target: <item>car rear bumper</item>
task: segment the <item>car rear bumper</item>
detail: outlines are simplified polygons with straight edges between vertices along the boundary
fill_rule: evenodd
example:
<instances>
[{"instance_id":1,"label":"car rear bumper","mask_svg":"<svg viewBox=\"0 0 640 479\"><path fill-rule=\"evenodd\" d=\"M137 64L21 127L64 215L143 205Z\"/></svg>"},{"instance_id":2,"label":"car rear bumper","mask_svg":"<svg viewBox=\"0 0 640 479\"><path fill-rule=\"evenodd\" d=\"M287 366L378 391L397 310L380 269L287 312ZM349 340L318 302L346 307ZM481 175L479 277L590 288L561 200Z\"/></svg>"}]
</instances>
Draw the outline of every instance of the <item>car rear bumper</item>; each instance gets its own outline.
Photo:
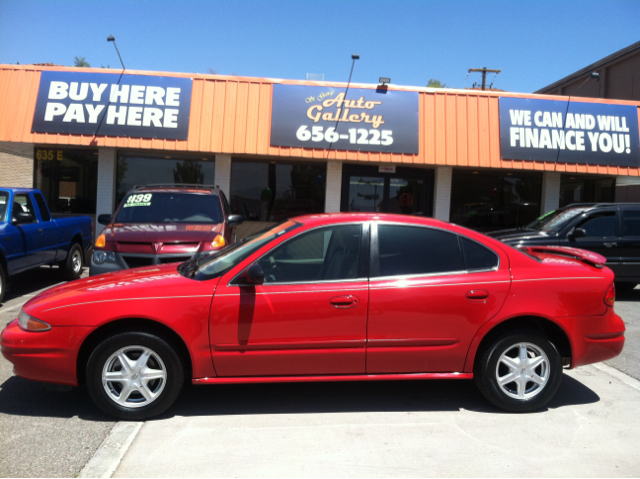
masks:
<instances>
[{"instance_id":1,"label":"car rear bumper","mask_svg":"<svg viewBox=\"0 0 640 479\"><path fill-rule=\"evenodd\" d=\"M613 308L609 308L608 312L603 316L593 316L577 318L572 318L571 325L573 329L570 335L572 343L572 359L571 368L607 360L619 355L624 347L625 339L624 333L625 329L624 323L620 317L614 313Z\"/></svg>"},{"instance_id":2,"label":"car rear bumper","mask_svg":"<svg viewBox=\"0 0 640 479\"><path fill-rule=\"evenodd\" d=\"M78 385L76 366L76 360L79 347L82 341L93 329L88 327L54 327L50 330L45 332L30 332L20 329L17 319L7 325L0 336L0 348L3 356L14 365L14 371L16 375L27 379L74 386Z\"/></svg>"}]
</instances>

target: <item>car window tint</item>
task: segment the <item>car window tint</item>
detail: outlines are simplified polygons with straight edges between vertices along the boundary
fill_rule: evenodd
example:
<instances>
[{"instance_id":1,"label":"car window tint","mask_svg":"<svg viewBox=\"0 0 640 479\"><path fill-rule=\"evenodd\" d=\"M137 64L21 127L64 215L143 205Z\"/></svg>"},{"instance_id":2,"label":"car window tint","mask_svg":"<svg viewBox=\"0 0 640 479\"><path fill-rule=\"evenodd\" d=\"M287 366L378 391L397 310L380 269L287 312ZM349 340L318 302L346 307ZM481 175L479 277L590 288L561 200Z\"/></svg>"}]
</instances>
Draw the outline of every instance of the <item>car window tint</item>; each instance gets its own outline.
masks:
<instances>
[{"instance_id":1,"label":"car window tint","mask_svg":"<svg viewBox=\"0 0 640 479\"><path fill-rule=\"evenodd\" d=\"M586 221L581 223L578 227L585 230L587 237L612 237L616 235L615 220L615 212L606 212L590 216Z\"/></svg>"},{"instance_id":2,"label":"car window tint","mask_svg":"<svg viewBox=\"0 0 640 479\"><path fill-rule=\"evenodd\" d=\"M262 258L259 262L265 273L265 283L311 282L316 281L341 280L354 279L358 277L362 229L362 225L345 225L318 229L304 233L286 242Z\"/></svg>"},{"instance_id":3,"label":"car window tint","mask_svg":"<svg viewBox=\"0 0 640 479\"><path fill-rule=\"evenodd\" d=\"M461 253L456 235L438 229L390 225L378 225L379 254L379 276L388 276L426 274L443 273L464 270Z\"/></svg>"},{"instance_id":4,"label":"car window tint","mask_svg":"<svg viewBox=\"0 0 640 479\"><path fill-rule=\"evenodd\" d=\"M623 235L626 236L631 236L640 237L640 210L623 210L622 213Z\"/></svg>"},{"instance_id":5,"label":"car window tint","mask_svg":"<svg viewBox=\"0 0 640 479\"><path fill-rule=\"evenodd\" d=\"M33 217L31 222L36 222L36 219L31 200L28 194L16 194L13 199L12 216L19 212L30 213Z\"/></svg>"},{"instance_id":6,"label":"car window tint","mask_svg":"<svg viewBox=\"0 0 640 479\"><path fill-rule=\"evenodd\" d=\"M496 268L498 265L499 258L496 253L474 241L461 237L461 243L464 259L466 269L470 271L477 270L484 270Z\"/></svg>"},{"instance_id":7,"label":"car window tint","mask_svg":"<svg viewBox=\"0 0 640 479\"><path fill-rule=\"evenodd\" d=\"M44 199L41 194L37 193L33 196L35 196L36 202L40 211L41 216L44 222L45 221L50 221L51 219L45 202Z\"/></svg>"}]
</instances>

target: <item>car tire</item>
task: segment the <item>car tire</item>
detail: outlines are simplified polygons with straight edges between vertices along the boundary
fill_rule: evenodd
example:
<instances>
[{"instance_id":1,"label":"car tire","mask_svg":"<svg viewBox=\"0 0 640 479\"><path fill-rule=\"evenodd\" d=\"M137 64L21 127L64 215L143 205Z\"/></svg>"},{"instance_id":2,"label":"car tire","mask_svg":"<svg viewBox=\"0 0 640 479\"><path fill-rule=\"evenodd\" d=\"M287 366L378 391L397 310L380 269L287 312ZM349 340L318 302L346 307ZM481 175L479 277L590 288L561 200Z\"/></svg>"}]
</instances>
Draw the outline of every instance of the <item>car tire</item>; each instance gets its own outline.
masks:
<instances>
[{"instance_id":1,"label":"car tire","mask_svg":"<svg viewBox=\"0 0 640 479\"><path fill-rule=\"evenodd\" d=\"M73 243L71 246L66 259L61 265L62 273L63 277L68 280L74 280L81 277L83 266L83 251L81 246L77 243Z\"/></svg>"},{"instance_id":2,"label":"car tire","mask_svg":"<svg viewBox=\"0 0 640 479\"><path fill-rule=\"evenodd\" d=\"M153 334L144 332L125 332L107 338L94 349L88 361L86 370L87 386L91 397L98 407L108 414L124 420L145 420L156 416L167 410L176 401L184 382L184 368L180 358L172 346L162 338Z\"/></svg>"},{"instance_id":3,"label":"car tire","mask_svg":"<svg viewBox=\"0 0 640 479\"><path fill-rule=\"evenodd\" d=\"M0 303L2 303L6 289L7 285L7 276L3 266L0 262Z\"/></svg>"},{"instance_id":4,"label":"car tire","mask_svg":"<svg viewBox=\"0 0 640 479\"><path fill-rule=\"evenodd\" d=\"M474 378L481 393L494 405L504 410L512 412L530 412L542 408L555 394L561 382L562 376L562 359L553 343L536 331L516 331L498 338L481 356L475 370Z\"/></svg>"}]
</instances>

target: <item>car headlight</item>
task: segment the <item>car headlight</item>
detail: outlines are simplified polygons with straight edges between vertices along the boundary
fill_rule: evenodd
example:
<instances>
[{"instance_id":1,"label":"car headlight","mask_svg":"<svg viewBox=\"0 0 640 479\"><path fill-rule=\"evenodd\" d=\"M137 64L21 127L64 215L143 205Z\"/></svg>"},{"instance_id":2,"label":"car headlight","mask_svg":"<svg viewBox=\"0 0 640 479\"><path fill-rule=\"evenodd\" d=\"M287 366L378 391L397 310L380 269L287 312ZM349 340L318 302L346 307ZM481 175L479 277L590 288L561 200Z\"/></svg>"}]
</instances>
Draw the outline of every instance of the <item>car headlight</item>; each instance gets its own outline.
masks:
<instances>
[{"instance_id":1,"label":"car headlight","mask_svg":"<svg viewBox=\"0 0 640 479\"><path fill-rule=\"evenodd\" d=\"M42 321L32 317L23 310L22 309L18 317L18 324L23 330L37 332L42 332L47 331L51 329L50 325Z\"/></svg>"},{"instance_id":2,"label":"car headlight","mask_svg":"<svg viewBox=\"0 0 640 479\"><path fill-rule=\"evenodd\" d=\"M105 262L116 263L116 257L115 252L110 251L96 250L93 254L93 261L97 264L102 264Z\"/></svg>"}]
</instances>

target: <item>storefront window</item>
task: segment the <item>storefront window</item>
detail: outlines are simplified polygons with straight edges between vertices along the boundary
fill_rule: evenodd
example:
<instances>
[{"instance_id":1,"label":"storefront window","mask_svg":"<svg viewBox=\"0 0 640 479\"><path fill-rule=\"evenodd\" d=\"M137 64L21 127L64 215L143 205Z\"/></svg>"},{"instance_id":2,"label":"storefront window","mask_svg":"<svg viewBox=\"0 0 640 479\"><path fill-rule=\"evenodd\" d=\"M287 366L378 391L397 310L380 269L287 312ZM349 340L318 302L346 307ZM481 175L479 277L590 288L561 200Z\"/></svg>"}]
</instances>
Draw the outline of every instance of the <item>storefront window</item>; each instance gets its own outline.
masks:
<instances>
[{"instance_id":1,"label":"storefront window","mask_svg":"<svg viewBox=\"0 0 640 479\"><path fill-rule=\"evenodd\" d=\"M96 211L98 155L97 150L58 149L50 148L35 148L35 186L42 191L52 212L60 214L82 214L95 215Z\"/></svg>"},{"instance_id":2,"label":"storefront window","mask_svg":"<svg viewBox=\"0 0 640 479\"><path fill-rule=\"evenodd\" d=\"M232 163L231 186L231 208L233 213L242 215L245 221L277 222L290 217L306 214L320 213L324 211L326 170L326 164L320 163L305 163L259 162L234 159Z\"/></svg>"},{"instance_id":3,"label":"storefront window","mask_svg":"<svg viewBox=\"0 0 640 479\"><path fill-rule=\"evenodd\" d=\"M431 216L432 212L433 180L433 169L397 167L382 171L378 166L359 165L345 164L343 168L341 212L377 212Z\"/></svg>"},{"instance_id":4,"label":"storefront window","mask_svg":"<svg viewBox=\"0 0 640 479\"><path fill-rule=\"evenodd\" d=\"M484 171L457 169L453 172L452 183L450 221L454 223L484 232L502 229L513 228L525 225L536 219L540 214L540 206L542 187L542 173L515 171Z\"/></svg>"},{"instance_id":5,"label":"storefront window","mask_svg":"<svg viewBox=\"0 0 640 479\"><path fill-rule=\"evenodd\" d=\"M560 195L560 207L568 205L572 203L582 203L613 202L615 190L615 178L597 177L582 175L571 175L561 174Z\"/></svg>"},{"instance_id":6,"label":"storefront window","mask_svg":"<svg viewBox=\"0 0 640 479\"><path fill-rule=\"evenodd\" d=\"M164 155L160 156L128 153L121 153L118 158L116 174L116 204L117 206L129 190L135 185L158 184L194 184L215 185L215 162L213 157L208 158L172 155Z\"/></svg>"}]
</instances>

